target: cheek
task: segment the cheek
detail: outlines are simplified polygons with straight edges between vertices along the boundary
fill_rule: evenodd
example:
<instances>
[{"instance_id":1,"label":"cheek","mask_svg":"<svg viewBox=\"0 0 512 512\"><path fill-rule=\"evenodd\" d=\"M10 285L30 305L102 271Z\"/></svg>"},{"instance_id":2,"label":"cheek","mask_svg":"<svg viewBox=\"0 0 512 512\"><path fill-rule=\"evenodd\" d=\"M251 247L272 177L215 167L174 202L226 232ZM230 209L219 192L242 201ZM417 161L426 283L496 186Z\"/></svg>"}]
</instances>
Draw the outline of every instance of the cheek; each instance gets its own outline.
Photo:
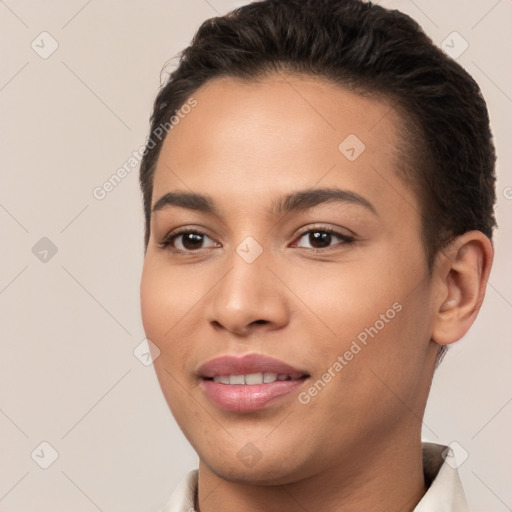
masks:
<instances>
[{"instance_id":1,"label":"cheek","mask_svg":"<svg viewBox=\"0 0 512 512\"><path fill-rule=\"evenodd\" d=\"M150 272L145 264L142 276L140 290L141 316L144 329L147 337L153 341L160 337L164 329L162 320L163 318L159 310L162 306L162 302L159 298L161 294L161 290L151 278Z\"/></svg>"},{"instance_id":2,"label":"cheek","mask_svg":"<svg viewBox=\"0 0 512 512\"><path fill-rule=\"evenodd\" d=\"M327 387L342 393L332 398L338 402L349 386L357 396L367 395L365 400L372 401L372 397L385 393L385 385L378 380L379 376L394 389L398 388L407 396L407 388L419 377L429 342L430 317L428 312L429 288L421 262L413 265L405 260L400 264L400 273L393 269L396 264L396 257L392 260L383 254L374 259L379 263L330 267L312 269L310 274L301 271L299 279L289 274L290 287L307 307L304 315L297 314L309 341L304 347L311 361L315 362L316 377L325 375L325 379L340 384ZM324 374L330 370L337 376L332 378ZM348 407L354 402L347 400Z\"/></svg>"},{"instance_id":3,"label":"cheek","mask_svg":"<svg viewBox=\"0 0 512 512\"><path fill-rule=\"evenodd\" d=\"M366 424L370 428L391 428L398 418L409 414L415 406L418 383L422 380L429 342L429 316L423 313L428 299L428 287L420 287L411 294L409 290L383 286L371 288L363 287L360 294L344 292L337 294L338 302L323 299L324 319L331 319L329 326L335 333L322 341L322 362L317 368L316 378L322 381L315 386L317 390L312 389L311 410L328 410L334 430L336 424L343 422L346 432Z\"/></svg>"},{"instance_id":4,"label":"cheek","mask_svg":"<svg viewBox=\"0 0 512 512\"><path fill-rule=\"evenodd\" d=\"M390 272L382 268L373 268L366 264L362 263L321 267L319 264L310 269L302 269L298 272L290 272L286 279L300 301L299 306L305 305L305 316L298 315L299 321L306 321L312 328L316 325L325 338L323 344L331 350L337 348L341 350L346 342L355 338L376 323L379 331L395 319L401 302L404 294L399 282L393 278Z\"/></svg>"},{"instance_id":5,"label":"cheek","mask_svg":"<svg viewBox=\"0 0 512 512\"><path fill-rule=\"evenodd\" d=\"M157 342L165 346L172 339L172 335L179 323L189 315L193 314L194 306L198 304L205 291L199 279L191 279L189 274L170 268L166 262L156 258L149 253L145 260L142 274L140 292L142 322L147 336Z\"/></svg>"},{"instance_id":6,"label":"cheek","mask_svg":"<svg viewBox=\"0 0 512 512\"><path fill-rule=\"evenodd\" d=\"M206 296L212 285L207 276L197 271L191 272L179 267L171 267L164 257L156 257L148 252L143 267L140 290L141 312L145 335L160 349L160 355L154 362L155 370L166 398L182 395L183 386L197 359L194 349L197 338L197 329L200 325Z\"/></svg>"},{"instance_id":7,"label":"cheek","mask_svg":"<svg viewBox=\"0 0 512 512\"><path fill-rule=\"evenodd\" d=\"M190 309L184 293L179 293L182 285L179 278L179 273L171 273L168 267L160 263L148 253L145 260L142 274L140 290L141 312L143 325L146 336L159 348L160 354L154 361L153 365L162 391L172 413L177 416L184 405L175 397L180 397L184 390L179 385L182 380L177 369L183 369L183 363L187 361L189 357L186 351L187 345L184 340L176 336L179 326L179 320L185 316ZM191 418L195 414L194 410L190 410L185 413Z\"/></svg>"}]
</instances>

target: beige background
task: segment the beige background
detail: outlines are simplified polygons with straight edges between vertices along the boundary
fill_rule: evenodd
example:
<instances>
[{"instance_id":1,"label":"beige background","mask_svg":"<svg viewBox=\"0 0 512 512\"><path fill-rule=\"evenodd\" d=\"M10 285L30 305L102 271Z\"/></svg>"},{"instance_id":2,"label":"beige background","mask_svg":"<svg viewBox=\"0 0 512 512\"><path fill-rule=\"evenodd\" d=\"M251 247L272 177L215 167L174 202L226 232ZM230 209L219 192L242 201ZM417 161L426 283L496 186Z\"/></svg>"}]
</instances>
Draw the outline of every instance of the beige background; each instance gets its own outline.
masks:
<instances>
[{"instance_id":1,"label":"beige background","mask_svg":"<svg viewBox=\"0 0 512 512\"><path fill-rule=\"evenodd\" d=\"M143 256L143 220L136 168L101 201L94 198L92 189L103 184L145 142L151 105L159 87L161 66L185 46L203 20L243 3L226 0L107 1L81 0L44 2L0 0L0 122L2 127L0 210L2 237L0 288L1 328L0 379L0 510L35 512L153 511L160 507L187 470L196 466L196 458L168 412L152 370L134 357L133 351L144 338L139 312L138 286ZM470 46L458 59L480 83L488 102L499 157L497 254L483 310L471 333L448 354L435 379L425 421L424 438L446 444L456 440L469 454L460 469L472 510L511 511L512 394L510 320L512 313L511 233L512 191L510 128L512 81L510 61L512 0L391 0L382 2L413 15L438 45L456 30ZM37 464L50 461L51 450L42 443L46 440L58 453L58 459L46 470ZM58 250L53 256L43 240L33 254L32 247L46 236ZM45 31L58 43L58 49L45 60L39 56L55 45Z\"/></svg>"}]
</instances>

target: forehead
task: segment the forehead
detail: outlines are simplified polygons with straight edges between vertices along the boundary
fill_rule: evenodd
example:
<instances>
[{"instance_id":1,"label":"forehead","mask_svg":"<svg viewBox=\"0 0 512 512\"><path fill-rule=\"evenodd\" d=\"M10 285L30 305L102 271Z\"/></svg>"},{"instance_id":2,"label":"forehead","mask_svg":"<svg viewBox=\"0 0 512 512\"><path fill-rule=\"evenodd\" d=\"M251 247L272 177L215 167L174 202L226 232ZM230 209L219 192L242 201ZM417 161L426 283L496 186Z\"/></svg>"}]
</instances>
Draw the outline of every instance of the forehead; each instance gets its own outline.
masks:
<instances>
[{"instance_id":1,"label":"forehead","mask_svg":"<svg viewBox=\"0 0 512 512\"><path fill-rule=\"evenodd\" d=\"M405 203L415 202L411 192L398 178L397 170L403 163L397 149L402 119L388 101L363 96L326 81L305 75L277 74L255 81L242 81L231 77L211 80L192 95L196 103L170 131L163 144L154 178L153 202L170 189L198 189L228 202L235 197L245 197L253 201L269 199L269 195L315 186L340 186L378 198L387 194L390 201L406 195Z\"/></svg>"}]
</instances>

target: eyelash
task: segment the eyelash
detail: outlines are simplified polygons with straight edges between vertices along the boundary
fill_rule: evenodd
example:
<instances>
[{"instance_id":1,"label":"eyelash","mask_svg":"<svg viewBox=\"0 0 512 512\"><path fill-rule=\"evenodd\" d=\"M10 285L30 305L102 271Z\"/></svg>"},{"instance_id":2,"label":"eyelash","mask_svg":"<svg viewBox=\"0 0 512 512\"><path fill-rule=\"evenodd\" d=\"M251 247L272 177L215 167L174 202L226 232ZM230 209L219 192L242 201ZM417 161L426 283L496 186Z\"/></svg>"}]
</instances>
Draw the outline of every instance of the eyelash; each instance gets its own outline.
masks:
<instances>
[{"instance_id":1,"label":"eyelash","mask_svg":"<svg viewBox=\"0 0 512 512\"><path fill-rule=\"evenodd\" d=\"M301 239L306 235L313 233L327 233L334 236L338 238L342 241L342 245L348 246L355 243L355 237L344 234L340 232L335 229L327 227L317 227L315 228L308 228L298 234L297 240ZM310 250L316 252L323 252L332 248L338 244L335 244L325 248L307 248Z\"/></svg>"},{"instance_id":2,"label":"eyelash","mask_svg":"<svg viewBox=\"0 0 512 512\"><path fill-rule=\"evenodd\" d=\"M162 248L166 249L174 253L185 254L192 254L208 248L201 248L193 250L184 250L173 247L174 241L184 234L193 234L210 238L207 234L198 230L185 228L167 236L162 242L157 245ZM352 245L356 241L354 237L341 233L333 228L323 227L318 228L309 228L299 234L296 240L300 240L306 235L317 232L322 233L327 233L333 235L341 240L343 245L347 246ZM323 252L331 249L333 245L323 248L306 248L311 251L316 252Z\"/></svg>"},{"instance_id":3,"label":"eyelash","mask_svg":"<svg viewBox=\"0 0 512 512\"><path fill-rule=\"evenodd\" d=\"M210 238L207 234L198 230L192 229L188 229L184 228L167 236L159 245L162 248L166 248L172 252L181 253L192 253L200 251L205 248L194 250L183 251L172 246L173 243L176 239L185 234L193 234L201 236Z\"/></svg>"}]
</instances>

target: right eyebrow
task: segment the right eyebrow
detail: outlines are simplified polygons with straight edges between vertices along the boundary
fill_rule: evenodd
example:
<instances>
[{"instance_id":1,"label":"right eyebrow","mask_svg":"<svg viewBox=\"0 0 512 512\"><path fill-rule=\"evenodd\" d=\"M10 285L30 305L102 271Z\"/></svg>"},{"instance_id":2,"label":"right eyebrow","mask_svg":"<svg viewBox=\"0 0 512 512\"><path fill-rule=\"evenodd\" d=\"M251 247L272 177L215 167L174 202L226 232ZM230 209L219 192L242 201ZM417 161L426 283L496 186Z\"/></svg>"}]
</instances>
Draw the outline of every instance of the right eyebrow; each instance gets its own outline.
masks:
<instances>
[{"instance_id":1,"label":"right eyebrow","mask_svg":"<svg viewBox=\"0 0 512 512\"><path fill-rule=\"evenodd\" d=\"M176 206L188 209L201 211L207 213L218 214L218 211L214 204L213 200L209 197L204 195L190 192L183 192L168 192L158 199L152 208L152 213L163 209L168 206Z\"/></svg>"}]
</instances>

